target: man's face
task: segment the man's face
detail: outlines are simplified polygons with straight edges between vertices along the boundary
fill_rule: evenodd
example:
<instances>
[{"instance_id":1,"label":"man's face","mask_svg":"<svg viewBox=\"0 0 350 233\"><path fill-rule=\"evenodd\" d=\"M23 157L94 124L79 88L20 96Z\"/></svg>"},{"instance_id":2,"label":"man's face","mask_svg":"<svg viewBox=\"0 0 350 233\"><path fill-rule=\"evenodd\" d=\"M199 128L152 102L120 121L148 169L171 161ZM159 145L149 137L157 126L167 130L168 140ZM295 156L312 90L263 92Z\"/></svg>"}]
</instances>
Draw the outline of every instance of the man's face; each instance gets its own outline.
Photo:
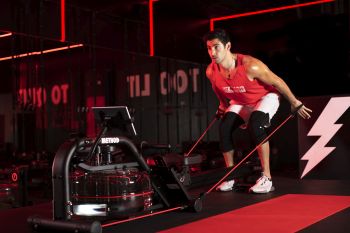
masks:
<instances>
[{"instance_id":1,"label":"man's face","mask_svg":"<svg viewBox=\"0 0 350 233\"><path fill-rule=\"evenodd\" d=\"M210 57L216 64L220 64L224 59L227 53L230 49L230 42L227 43L225 47L222 42L218 39L212 39L214 40L209 40L207 41L207 45L208 53Z\"/></svg>"}]
</instances>

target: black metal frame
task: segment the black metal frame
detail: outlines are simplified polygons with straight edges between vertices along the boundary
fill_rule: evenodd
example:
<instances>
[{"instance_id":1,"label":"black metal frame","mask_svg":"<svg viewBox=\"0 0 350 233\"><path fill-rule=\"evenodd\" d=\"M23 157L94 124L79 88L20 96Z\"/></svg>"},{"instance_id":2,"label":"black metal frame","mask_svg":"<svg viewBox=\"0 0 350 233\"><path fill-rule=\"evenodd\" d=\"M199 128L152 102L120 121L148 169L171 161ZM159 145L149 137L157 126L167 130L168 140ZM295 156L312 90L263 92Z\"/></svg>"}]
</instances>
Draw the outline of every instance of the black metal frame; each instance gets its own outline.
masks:
<instances>
[{"instance_id":1,"label":"black metal frame","mask_svg":"<svg viewBox=\"0 0 350 233\"><path fill-rule=\"evenodd\" d=\"M47 220L34 217L28 218L28 222L31 223L36 230L45 229L58 229L66 231L92 232L97 233L102 230L100 222L86 223L88 224L75 223L72 217L74 215L70 192L69 177L70 169L72 161L76 152L83 148L92 147L99 142L100 138L99 136L95 142L90 139L83 139L69 140L62 144L55 156L52 168L53 198L53 220ZM138 150L135 144L127 137L119 136L115 142L109 145L120 145L125 147L129 150L139 166L150 175L151 184L155 194L157 194L162 203L156 207L163 208L169 208L175 205L182 205L184 208L189 207L194 203L183 184L179 181L173 168L168 168L164 163L158 163L158 167L154 170L149 167ZM106 167L117 166L112 164Z\"/></svg>"}]
</instances>

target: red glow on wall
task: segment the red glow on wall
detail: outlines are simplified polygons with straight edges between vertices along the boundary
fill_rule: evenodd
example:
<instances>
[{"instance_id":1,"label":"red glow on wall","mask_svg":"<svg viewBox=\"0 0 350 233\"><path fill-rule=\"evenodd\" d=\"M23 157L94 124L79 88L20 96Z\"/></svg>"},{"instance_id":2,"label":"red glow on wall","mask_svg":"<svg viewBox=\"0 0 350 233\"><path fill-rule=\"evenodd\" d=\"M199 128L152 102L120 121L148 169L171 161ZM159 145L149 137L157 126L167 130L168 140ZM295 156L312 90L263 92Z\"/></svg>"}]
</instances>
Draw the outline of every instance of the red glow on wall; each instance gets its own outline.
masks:
<instances>
[{"instance_id":1,"label":"red glow on wall","mask_svg":"<svg viewBox=\"0 0 350 233\"><path fill-rule=\"evenodd\" d=\"M61 0L61 37L60 41L63 42L66 40L66 36L65 34L66 30L65 25L65 0Z\"/></svg>"},{"instance_id":2,"label":"red glow on wall","mask_svg":"<svg viewBox=\"0 0 350 233\"><path fill-rule=\"evenodd\" d=\"M92 111L87 111L86 114L86 133L87 137L95 137L97 133L96 131L97 129L96 128L94 115ZM86 107L89 109L91 109L91 107L100 107L105 106L105 96L88 96L86 100Z\"/></svg>"},{"instance_id":3,"label":"red glow on wall","mask_svg":"<svg viewBox=\"0 0 350 233\"><path fill-rule=\"evenodd\" d=\"M25 106L29 104L39 108L46 104L48 97L49 99L53 105L66 104L68 103L69 92L69 84L65 83L62 84L56 84L51 87L51 89L47 87L38 87L38 86L26 88L24 87L19 89L18 92L19 100L21 104L21 105ZM22 86L26 85L26 84L23 77L20 81L20 86Z\"/></svg>"},{"instance_id":4,"label":"red glow on wall","mask_svg":"<svg viewBox=\"0 0 350 233\"><path fill-rule=\"evenodd\" d=\"M18 178L18 176L16 172L13 172L11 175L11 179L13 182L17 182Z\"/></svg>"},{"instance_id":5,"label":"red glow on wall","mask_svg":"<svg viewBox=\"0 0 350 233\"><path fill-rule=\"evenodd\" d=\"M306 3L290 5L286 6L273 8L262 10L237 14L219 17L210 19L210 29L211 31L214 30L214 22L217 21L222 21L224 20L237 18L244 17L248 16L261 14L274 12L291 9L309 6L313 5L326 3L336 1L334 0L318 0L320 1L315 1Z\"/></svg>"},{"instance_id":6,"label":"red glow on wall","mask_svg":"<svg viewBox=\"0 0 350 233\"><path fill-rule=\"evenodd\" d=\"M153 0L149 0L149 29L150 45L150 52L149 50L150 56L154 56L154 35L153 18Z\"/></svg>"},{"instance_id":7,"label":"red glow on wall","mask_svg":"<svg viewBox=\"0 0 350 233\"><path fill-rule=\"evenodd\" d=\"M82 45L84 44L78 44L74 45L67 46L51 49L50 49L42 51L37 51L20 54L11 56L4 57L0 58L0 62L1 61L12 59L15 59L30 56L44 54L60 51L64 50L69 49L80 47L84 46Z\"/></svg>"}]
</instances>

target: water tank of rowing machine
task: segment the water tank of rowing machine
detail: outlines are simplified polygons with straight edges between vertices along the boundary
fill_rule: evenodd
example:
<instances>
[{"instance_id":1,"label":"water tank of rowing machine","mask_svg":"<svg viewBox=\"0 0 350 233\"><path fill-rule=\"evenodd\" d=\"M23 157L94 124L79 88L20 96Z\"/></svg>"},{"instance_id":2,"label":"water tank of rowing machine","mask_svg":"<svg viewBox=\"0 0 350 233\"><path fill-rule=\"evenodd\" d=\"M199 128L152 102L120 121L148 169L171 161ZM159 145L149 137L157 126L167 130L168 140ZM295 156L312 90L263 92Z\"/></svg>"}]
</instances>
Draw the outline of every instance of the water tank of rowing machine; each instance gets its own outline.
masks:
<instances>
[{"instance_id":1,"label":"water tank of rowing machine","mask_svg":"<svg viewBox=\"0 0 350 233\"><path fill-rule=\"evenodd\" d=\"M73 208L73 214L81 216L122 216L149 209L152 205L152 196L153 192L148 174L135 168L124 168L126 169L106 170L95 172L87 172L78 169L71 173L70 181L71 193L71 197Z\"/></svg>"}]
</instances>

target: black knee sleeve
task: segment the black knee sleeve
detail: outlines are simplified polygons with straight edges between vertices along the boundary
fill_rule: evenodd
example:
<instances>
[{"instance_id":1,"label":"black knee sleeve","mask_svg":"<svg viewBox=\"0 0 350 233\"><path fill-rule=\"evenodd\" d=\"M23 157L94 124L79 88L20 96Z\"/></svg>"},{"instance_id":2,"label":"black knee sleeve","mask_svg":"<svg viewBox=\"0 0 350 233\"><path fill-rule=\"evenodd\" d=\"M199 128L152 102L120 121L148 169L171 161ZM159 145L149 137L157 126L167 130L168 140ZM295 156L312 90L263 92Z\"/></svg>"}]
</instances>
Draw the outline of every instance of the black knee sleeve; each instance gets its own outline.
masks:
<instances>
[{"instance_id":1,"label":"black knee sleeve","mask_svg":"<svg viewBox=\"0 0 350 233\"><path fill-rule=\"evenodd\" d=\"M232 134L234 130L244 123L243 119L237 114L232 112L227 112L222 119L219 128L220 142L220 146L222 151L225 152L232 150L233 150L233 145Z\"/></svg>"},{"instance_id":2,"label":"black knee sleeve","mask_svg":"<svg viewBox=\"0 0 350 233\"><path fill-rule=\"evenodd\" d=\"M267 134L265 130L265 126L269 124L269 115L270 114L259 111L254 111L253 113L252 111L248 124L248 130L251 138L255 145L257 145L261 143L267 136Z\"/></svg>"}]
</instances>

